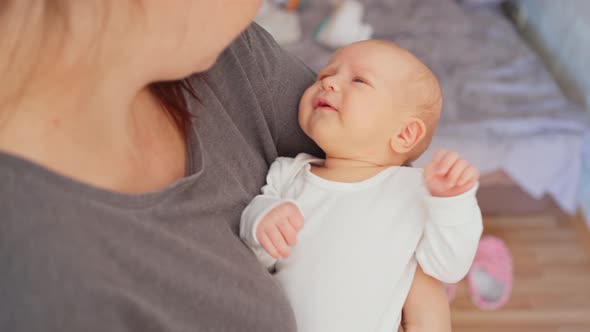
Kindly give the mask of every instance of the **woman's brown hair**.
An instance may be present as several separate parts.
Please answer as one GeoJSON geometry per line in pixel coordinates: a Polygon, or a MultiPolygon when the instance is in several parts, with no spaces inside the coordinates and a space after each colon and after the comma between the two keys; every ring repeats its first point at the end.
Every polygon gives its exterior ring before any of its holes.
{"type": "Polygon", "coordinates": [[[183,134],[190,124],[193,116],[190,112],[188,108],[187,98],[194,98],[198,100],[198,98],[194,89],[188,78],[183,80],[156,82],[149,85],[150,90],[158,100],[164,109],[173,120],[183,134]]]}

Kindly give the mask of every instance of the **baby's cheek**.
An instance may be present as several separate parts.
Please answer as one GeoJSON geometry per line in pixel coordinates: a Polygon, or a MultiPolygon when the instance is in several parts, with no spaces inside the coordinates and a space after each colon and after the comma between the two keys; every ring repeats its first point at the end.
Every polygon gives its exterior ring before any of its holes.
{"type": "Polygon", "coordinates": [[[312,94],[309,88],[303,93],[299,103],[299,107],[300,109],[307,105],[309,105],[311,101],[312,95],[312,94]]]}

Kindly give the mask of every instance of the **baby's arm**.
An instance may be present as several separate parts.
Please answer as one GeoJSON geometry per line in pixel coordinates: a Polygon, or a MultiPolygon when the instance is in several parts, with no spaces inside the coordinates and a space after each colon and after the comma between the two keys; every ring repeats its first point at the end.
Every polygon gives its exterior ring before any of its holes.
{"type": "Polygon", "coordinates": [[[474,259],[483,228],[481,212],[476,199],[477,182],[479,174],[476,168],[470,165],[455,153],[441,151],[436,154],[433,161],[424,169],[424,180],[430,194],[425,200],[426,213],[427,213],[423,236],[417,248],[416,255],[418,262],[425,273],[447,283],[453,283],[462,279],[467,273],[474,259]]]}
{"type": "Polygon", "coordinates": [[[402,327],[404,332],[444,332],[451,331],[451,322],[450,311],[447,296],[442,283],[424,273],[418,265],[408,296],[403,307],[402,318],[402,327]]]}
{"type": "Polygon", "coordinates": [[[289,247],[295,244],[297,234],[303,224],[303,218],[296,203],[282,198],[281,190],[286,181],[289,181],[293,159],[289,158],[278,158],[271,166],[267,175],[267,183],[262,189],[262,194],[256,196],[243,212],[241,216],[240,227],[240,237],[250,248],[267,268],[273,267],[277,259],[289,256],[289,247]]]}

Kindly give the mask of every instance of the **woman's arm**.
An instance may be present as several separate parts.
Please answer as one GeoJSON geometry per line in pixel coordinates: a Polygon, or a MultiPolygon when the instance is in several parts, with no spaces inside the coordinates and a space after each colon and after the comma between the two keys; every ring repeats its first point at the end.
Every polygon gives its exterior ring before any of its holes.
{"type": "Polygon", "coordinates": [[[451,332],[451,322],[450,309],[447,296],[444,288],[441,282],[425,274],[419,266],[417,266],[416,272],[407,298],[403,308],[402,317],[402,327],[404,332],[451,332]]]}

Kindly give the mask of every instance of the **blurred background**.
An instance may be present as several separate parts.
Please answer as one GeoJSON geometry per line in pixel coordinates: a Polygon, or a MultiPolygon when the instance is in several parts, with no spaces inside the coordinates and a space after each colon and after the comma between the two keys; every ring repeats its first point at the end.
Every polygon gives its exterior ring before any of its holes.
{"type": "Polygon", "coordinates": [[[590,331],[590,116],[590,1],[584,0],[363,0],[359,1],[305,0],[266,0],[256,19],[286,48],[316,71],[325,64],[335,48],[357,40],[372,38],[391,40],[415,54],[433,70],[441,82],[444,98],[444,108],[440,124],[431,148],[415,164],[420,167],[440,148],[456,150],[481,169],[482,176],[478,197],[484,216],[484,238],[500,240],[502,247],[482,248],[474,264],[487,268],[491,283],[507,302],[498,298],[493,308],[481,306],[481,295],[474,292],[474,274],[449,289],[455,331],[590,331]]]}

